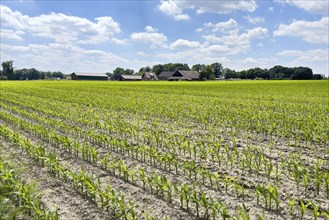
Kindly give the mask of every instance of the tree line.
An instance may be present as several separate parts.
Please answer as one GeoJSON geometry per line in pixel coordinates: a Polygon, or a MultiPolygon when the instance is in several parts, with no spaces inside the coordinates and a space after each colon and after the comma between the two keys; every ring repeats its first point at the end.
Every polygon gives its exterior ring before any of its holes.
{"type": "Polygon", "coordinates": [[[208,65],[202,64],[194,64],[191,69],[188,65],[189,64],[177,63],[157,64],[152,67],[148,66],[140,68],[138,72],[135,73],[134,70],[117,67],[113,72],[108,74],[113,81],[119,79],[121,74],[128,75],[141,75],[146,72],[154,72],[158,76],[162,72],[166,72],[180,70],[192,70],[198,72],[200,80],[228,79],[300,79],[323,79],[325,75],[317,74],[313,74],[312,68],[306,67],[286,67],[277,65],[269,69],[263,69],[258,67],[240,71],[236,71],[229,68],[223,68],[223,64],[216,62],[208,65]]]}
{"type": "Polygon", "coordinates": [[[275,66],[269,69],[263,69],[258,67],[249,69],[247,70],[237,71],[226,68],[223,71],[223,76],[227,79],[235,78],[246,79],[294,79],[298,80],[309,79],[323,79],[324,77],[323,75],[319,74],[313,74],[313,72],[311,68],[307,67],[285,67],[278,65],[275,66]]]}
{"type": "Polygon", "coordinates": [[[32,68],[14,69],[13,65],[13,61],[6,61],[2,63],[2,70],[0,70],[0,80],[32,80],[43,79],[58,78],[62,79],[65,77],[63,73],[59,71],[52,72],[50,71],[40,71],[34,68],[32,68]]]}
{"type": "MultiPolygon", "coordinates": [[[[118,67],[114,69],[112,73],[108,72],[106,73],[111,80],[118,80],[121,75],[141,75],[146,72],[154,72],[157,76],[162,72],[172,72],[178,70],[192,70],[198,72],[200,80],[229,79],[302,79],[321,79],[325,78],[324,75],[318,74],[313,74],[312,68],[306,67],[286,67],[277,65],[269,69],[263,69],[258,67],[240,71],[236,71],[229,68],[223,68],[223,64],[216,62],[208,65],[202,64],[194,64],[191,69],[188,64],[180,63],[175,63],[159,64],[152,66],[141,67],[137,73],[133,69],[118,67]]],[[[13,61],[7,61],[2,63],[2,69],[0,72],[0,79],[16,80],[58,78],[64,78],[64,74],[61,72],[40,71],[33,68],[27,69],[18,69],[14,70],[13,65],[13,61]]]]}

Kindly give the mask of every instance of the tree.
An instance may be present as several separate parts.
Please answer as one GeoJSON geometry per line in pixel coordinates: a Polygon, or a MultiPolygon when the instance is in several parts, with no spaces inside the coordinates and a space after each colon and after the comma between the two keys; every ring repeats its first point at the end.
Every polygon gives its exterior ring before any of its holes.
{"type": "Polygon", "coordinates": [[[53,72],[51,75],[52,77],[57,78],[63,79],[64,78],[64,74],[62,72],[58,71],[57,72],[53,72]]]}
{"type": "Polygon", "coordinates": [[[213,69],[214,68],[210,65],[207,65],[205,68],[204,67],[200,73],[199,78],[203,80],[205,79],[209,79],[211,80],[215,79],[215,75],[213,69]]]}
{"type": "Polygon", "coordinates": [[[318,74],[313,74],[313,77],[311,78],[318,80],[324,79],[326,77],[324,75],[318,74]]]}
{"type": "Polygon", "coordinates": [[[26,77],[27,78],[30,80],[40,79],[40,71],[39,71],[34,68],[30,68],[32,69],[28,69],[26,77]]]}
{"type": "Polygon", "coordinates": [[[207,75],[207,79],[212,80],[214,80],[216,78],[213,67],[212,65],[207,65],[206,70],[207,75]]]}
{"type": "Polygon", "coordinates": [[[134,74],[134,70],[121,68],[122,67],[117,67],[110,76],[110,79],[113,80],[117,80],[119,79],[121,75],[132,75],[134,74]]]}
{"type": "Polygon", "coordinates": [[[156,64],[158,65],[154,65],[152,68],[152,72],[153,72],[158,76],[163,70],[163,65],[161,64],[156,64]]]}
{"type": "Polygon", "coordinates": [[[152,70],[152,68],[148,66],[140,68],[139,73],[141,75],[145,73],[146,72],[151,72],[152,70]]]}
{"type": "Polygon", "coordinates": [[[240,78],[239,74],[234,70],[228,69],[230,68],[226,68],[223,70],[223,74],[225,78],[225,79],[236,78],[240,78]]]}
{"type": "Polygon", "coordinates": [[[13,64],[14,61],[10,60],[11,61],[6,61],[2,63],[2,67],[3,71],[2,74],[9,80],[13,79],[14,75],[14,71],[13,64]]]}
{"type": "Polygon", "coordinates": [[[216,62],[210,65],[212,66],[215,77],[218,78],[222,76],[223,76],[223,67],[221,63],[216,62]]]}
{"type": "Polygon", "coordinates": [[[164,71],[167,72],[173,72],[177,70],[190,70],[188,64],[178,63],[168,63],[166,64],[158,64],[153,66],[152,68],[152,72],[155,72],[157,76],[158,75],[162,72],[164,71]]]}
{"type": "Polygon", "coordinates": [[[313,78],[313,74],[312,69],[311,69],[307,67],[296,67],[298,68],[293,68],[293,73],[291,77],[293,79],[311,79],[313,78]]]}
{"type": "Polygon", "coordinates": [[[196,64],[192,66],[192,70],[197,72],[200,73],[207,68],[206,67],[204,64],[196,64]]]}

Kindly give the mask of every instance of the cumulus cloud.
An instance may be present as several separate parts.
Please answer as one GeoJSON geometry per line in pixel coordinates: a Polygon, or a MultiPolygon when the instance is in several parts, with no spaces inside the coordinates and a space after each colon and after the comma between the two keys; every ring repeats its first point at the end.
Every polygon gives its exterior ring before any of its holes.
{"type": "Polygon", "coordinates": [[[153,26],[146,26],[145,29],[146,32],[156,32],[157,30],[158,29],[151,27],[153,26]]]}
{"type": "Polygon", "coordinates": [[[256,24],[265,22],[265,19],[262,17],[252,17],[249,15],[247,16],[243,16],[244,19],[248,22],[252,24],[256,24]]]}
{"type": "Polygon", "coordinates": [[[6,39],[18,41],[22,41],[23,40],[22,35],[23,35],[26,33],[22,31],[17,31],[9,29],[0,29],[0,39],[6,39]]]}
{"type": "Polygon", "coordinates": [[[327,15],[329,14],[329,1],[327,0],[319,0],[315,1],[305,0],[275,0],[275,2],[284,3],[297,7],[306,11],[314,14],[327,15]]]}
{"type": "Polygon", "coordinates": [[[176,0],[162,0],[157,7],[158,10],[171,17],[177,20],[186,20],[191,19],[189,15],[182,13],[186,10],[194,10],[198,14],[211,13],[226,14],[230,13],[234,11],[244,11],[253,12],[257,8],[257,4],[254,0],[248,1],[243,0],[237,1],[222,1],[219,3],[216,1],[198,1],[176,0]]]}
{"type": "Polygon", "coordinates": [[[251,47],[251,43],[253,40],[267,38],[268,36],[268,29],[261,27],[257,27],[252,29],[248,29],[243,33],[238,33],[240,32],[236,29],[235,29],[221,36],[217,36],[214,34],[209,35],[205,35],[201,36],[205,39],[205,44],[203,45],[208,45],[210,50],[216,50],[219,52],[229,54],[237,54],[246,53],[251,47]]]}
{"type": "Polygon", "coordinates": [[[224,22],[219,22],[215,24],[211,23],[212,22],[206,23],[204,25],[205,28],[210,28],[212,31],[213,32],[226,31],[234,28],[237,27],[237,22],[233,19],[229,19],[228,21],[224,22]]]}
{"type": "Polygon", "coordinates": [[[268,37],[268,29],[266,28],[260,27],[259,27],[252,29],[248,29],[246,33],[246,34],[249,39],[264,38],[268,37]]]}
{"type": "Polygon", "coordinates": [[[18,11],[13,11],[7,6],[0,5],[1,23],[1,27],[13,28],[17,31],[22,31],[39,37],[51,39],[58,43],[77,42],[83,44],[93,44],[103,42],[108,40],[116,33],[120,32],[119,24],[110,17],[101,17],[95,18],[95,21],[91,21],[87,19],[74,16],[67,15],[60,13],[43,14],[38,16],[32,17],[25,15],[18,11]]]}
{"type": "Polygon", "coordinates": [[[328,61],[329,59],[329,50],[327,49],[316,49],[314,50],[308,50],[304,51],[298,50],[284,50],[280,52],[277,53],[278,56],[293,57],[295,57],[297,61],[306,62],[324,61],[328,61]]]}
{"type": "Polygon", "coordinates": [[[242,62],[246,64],[250,64],[260,67],[266,67],[271,63],[275,62],[277,59],[273,57],[265,58],[258,58],[248,57],[242,60],[242,62]]]}
{"type": "MultiPolygon", "coordinates": [[[[167,38],[164,34],[155,32],[150,32],[151,28],[150,26],[148,26],[145,28],[146,32],[139,32],[133,33],[129,36],[132,40],[141,42],[146,43],[151,43],[151,47],[156,47],[162,45],[162,46],[167,42],[167,38]]],[[[152,29],[152,31],[156,31],[153,28],[152,29]]]]}
{"type": "Polygon", "coordinates": [[[37,44],[29,44],[25,46],[14,46],[6,44],[1,44],[1,49],[6,52],[1,57],[1,61],[8,60],[15,60],[15,64],[19,68],[23,67],[30,68],[36,68],[42,70],[63,71],[61,72],[68,73],[74,71],[103,71],[105,70],[110,71],[118,63],[129,63],[128,60],[107,51],[91,49],[85,49],[71,44],[59,43],[51,43],[43,45],[37,44]]]}
{"type": "MultiPolygon", "coordinates": [[[[205,41],[202,45],[199,41],[190,41],[182,39],[177,40],[171,44],[170,44],[169,48],[174,49],[180,49],[184,48],[184,50],[179,50],[174,53],[160,53],[156,54],[156,57],[172,62],[173,61],[184,61],[188,60],[191,62],[199,63],[201,62],[208,63],[212,61],[215,62],[219,62],[219,57],[223,57],[222,61],[227,63],[230,62],[226,57],[229,56],[246,53],[250,50],[252,40],[254,40],[268,37],[268,29],[261,27],[257,27],[255,28],[246,30],[245,32],[241,33],[237,30],[225,33],[223,36],[216,36],[215,34],[207,35],[202,36],[205,41]]],[[[249,58],[249,62],[253,62],[249,58]]],[[[245,60],[246,63],[248,60],[245,60]]],[[[265,63],[265,59],[263,62],[265,63]]]]}
{"type": "Polygon", "coordinates": [[[111,40],[112,43],[119,45],[128,45],[128,39],[119,39],[112,37],[111,40]]]}
{"type": "Polygon", "coordinates": [[[176,1],[179,6],[183,9],[191,9],[195,10],[198,14],[209,13],[227,14],[232,12],[235,11],[245,11],[252,12],[256,10],[257,6],[256,2],[254,0],[248,1],[243,0],[235,1],[221,1],[220,3],[217,1],[195,1],[179,0],[181,1],[176,1]]]}
{"type": "Polygon", "coordinates": [[[170,45],[169,47],[172,49],[183,48],[195,48],[200,47],[200,43],[197,41],[190,41],[182,39],[179,39],[177,40],[171,44],[170,45]]]}
{"type": "Polygon", "coordinates": [[[294,21],[288,25],[284,24],[280,24],[278,28],[273,34],[275,36],[287,36],[300,37],[305,41],[307,42],[316,44],[321,43],[328,43],[329,41],[328,37],[329,33],[328,26],[329,28],[329,17],[322,17],[320,20],[316,21],[306,21],[300,20],[294,21]]]}
{"type": "Polygon", "coordinates": [[[158,10],[171,17],[175,19],[176,20],[188,20],[191,18],[186,14],[182,13],[182,9],[178,6],[176,1],[172,0],[167,0],[169,1],[162,0],[158,6],[157,7],[158,10]]]}
{"type": "Polygon", "coordinates": [[[163,60],[165,61],[163,62],[180,62],[184,63],[188,62],[191,65],[198,63],[210,63],[219,62],[224,64],[225,65],[230,62],[230,60],[222,54],[221,56],[218,55],[219,51],[224,51],[228,48],[221,48],[213,46],[212,47],[202,48],[195,48],[191,50],[183,50],[178,52],[166,53],[159,53],[154,56],[163,60]]]}

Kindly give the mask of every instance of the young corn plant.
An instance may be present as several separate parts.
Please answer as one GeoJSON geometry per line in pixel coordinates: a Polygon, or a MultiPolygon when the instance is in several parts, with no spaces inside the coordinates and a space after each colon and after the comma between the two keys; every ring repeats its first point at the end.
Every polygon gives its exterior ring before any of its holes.
{"type": "Polygon", "coordinates": [[[243,203],[244,204],[240,204],[238,208],[238,219],[245,220],[250,220],[250,216],[249,211],[245,204],[243,203]]]}
{"type": "Polygon", "coordinates": [[[278,213],[279,209],[279,203],[278,190],[277,186],[272,186],[268,184],[267,187],[269,193],[270,199],[269,209],[270,207],[271,209],[271,200],[272,198],[275,202],[276,206],[276,210],[278,213]]]}
{"type": "Polygon", "coordinates": [[[200,205],[201,201],[199,196],[198,195],[197,191],[195,190],[193,190],[193,192],[191,196],[192,202],[196,203],[195,204],[196,212],[197,212],[197,216],[199,219],[199,213],[200,205]]]}
{"type": "Polygon", "coordinates": [[[301,198],[299,201],[299,205],[301,206],[299,206],[301,213],[301,220],[304,219],[304,216],[308,208],[311,204],[310,202],[304,202],[301,198]]]}
{"type": "Polygon", "coordinates": [[[293,215],[293,208],[295,205],[295,200],[291,198],[288,199],[289,205],[289,215],[292,219],[293,215]]]}

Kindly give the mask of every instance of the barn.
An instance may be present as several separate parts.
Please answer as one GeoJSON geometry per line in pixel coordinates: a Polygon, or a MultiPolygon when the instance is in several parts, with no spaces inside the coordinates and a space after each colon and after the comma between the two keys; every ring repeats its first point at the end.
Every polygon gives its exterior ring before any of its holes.
{"type": "Polygon", "coordinates": [[[151,80],[158,80],[158,79],[155,73],[153,72],[146,72],[142,75],[142,79],[146,81],[151,80]]]}
{"type": "Polygon", "coordinates": [[[162,72],[158,75],[158,79],[161,80],[166,80],[174,74],[174,72],[162,72]]]}
{"type": "Polygon", "coordinates": [[[104,73],[94,73],[78,72],[73,72],[71,75],[71,79],[74,80],[108,80],[108,76],[104,73]]]}
{"type": "Polygon", "coordinates": [[[166,80],[174,81],[177,80],[183,80],[194,81],[199,80],[199,75],[198,73],[194,71],[189,71],[177,70],[174,72],[161,72],[159,75],[159,79],[166,80]]]}
{"type": "Polygon", "coordinates": [[[121,75],[119,79],[119,81],[140,81],[142,80],[142,76],[140,75],[121,75]]]}

